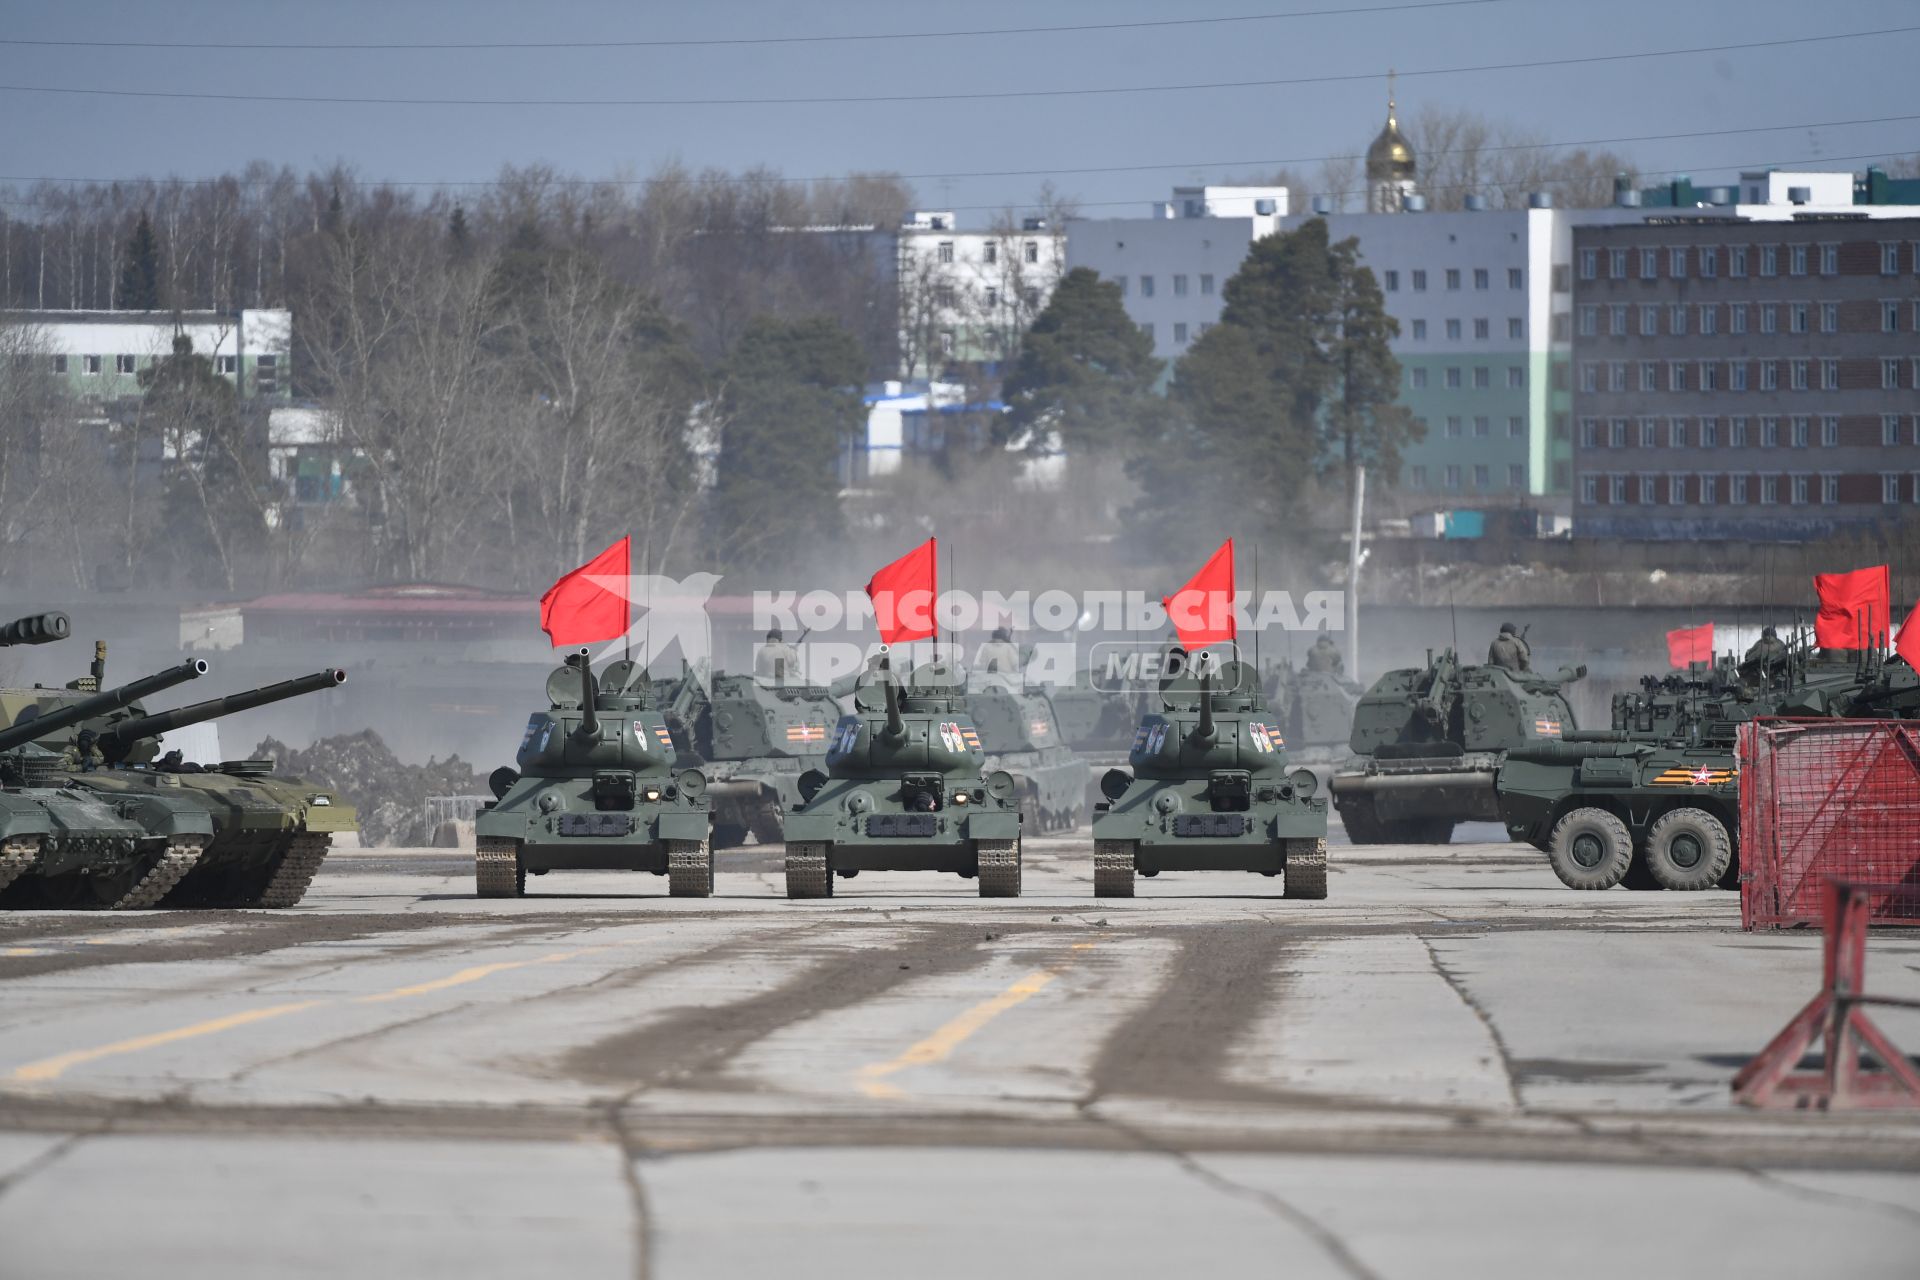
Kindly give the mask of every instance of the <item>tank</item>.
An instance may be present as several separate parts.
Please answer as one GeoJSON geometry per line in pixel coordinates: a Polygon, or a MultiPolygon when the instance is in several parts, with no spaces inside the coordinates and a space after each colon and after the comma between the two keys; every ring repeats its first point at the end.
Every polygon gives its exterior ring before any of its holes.
{"type": "Polygon", "coordinates": [[[1545,851],[1556,876],[1569,887],[1695,890],[1738,887],[1739,801],[1735,743],[1739,724],[1763,716],[1900,718],[1920,711],[1914,672],[1903,662],[1866,654],[1853,661],[1824,659],[1801,638],[1790,647],[1787,663],[1771,671],[1726,660],[1683,673],[1645,677],[1641,689],[1613,696],[1610,729],[1568,732],[1560,742],[1535,742],[1510,750],[1497,775],[1497,804],[1510,836],[1545,851]]]}
{"type": "Polygon", "coordinates": [[[841,713],[826,687],[811,685],[769,685],[750,675],[715,673],[704,690],[690,669],[679,677],[654,681],[655,700],[670,728],[681,765],[699,768],[707,778],[707,798],[713,814],[712,843],[716,849],[742,846],[750,834],[762,845],[780,844],[783,817],[799,800],[799,776],[824,764],[829,732],[841,713]]]}
{"type": "Polygon", "coordinates": [[[647,673],[628,660],[611,663],[597,680],[585,648],[548,676],[548,709],[530,716],[513,766],[496,769],[488,781],[496,797],[476,815],[476,888],[479,897],[517,897],[525,893],[526,877],[560,869],[630,869],[668,877],[671,896],[707,897],[714,887],[707,777],[697,768],[675,769],[677,755],[665,717],[653,707],[647,673]]]}
{"type": "Polygon", "coordinates": [[[0,732],[0,906],[129,909],[154,906],[194,866],[212,836],[212,821],[204,806],[185,796],[155,793],[112,799],[65,785],[74,759],[41,743],[90,719],[109,715],[139,699],[205,674],[207,663],[194,660],[105,692],[33,689],[0,691],[0,706],[11,724],[0,732]]]}
{"type": "Polygon", "coordinates": [[[1298,670],[1283,665],[1273,683],[1284,697],[1268,700],[1284,727],[1290,756],[1293,763],[1327,773],[1346,756],[1354,724],[1355,710],[1362,693],[1361,687],[1333,672],[1298,670]]]}
{"type": "Polygon", "coordinates": [[[1268,707],[1256,673],[1246,663],[1228,662],[1197,674],[1183,673],[1162,684],[1160,711],[1145,716],[1137,726],[1129,758],[1130,770],[1112,769],[1101,780],[1106,799],[1094,816],[1095,894],[1102,897],[1132,897],[1137,874],[1152,878],[1164,871],[1233,870],[1283,877],[1283,897],[1314,900],[1326,897],[1327,805],[1310,770],[1291,767],[1283,733],[1268,707]]]}
{"type": "Polygon", "coordinates": [[[150,715],[131,710],[123,717],[89,723],[95,746],[108,768],[79,768],[70,774],[69,785],[114,798],[156,789],[185,794],[208,807],[214,832],[202,857],[160,904],[171,907],[290,907],[300,902],[325,859],[335,834],[357,830],[356,810],[330,789],[302,778],[275,774],[267,760],[234,760],[205,765],[180,759],[178,752],[161,753],[161,734],[239,712],[340,686],[347,674],[336,668],[150,715]]]}
{"type": "Polygon", "coordinates": [[[1507,751],[1522,745],[1558,741],[1577,725],[1564,693],[1565,686],[1584,677],[1585,667],[1563,668],[1552,678],[1493,665],[1461,665],[1451,649],[1429,658],[1426,666],[1387,671],[1370,687],[1354,709],[1348,745],[1353,754],[1331,777],[1331,799],[1354,843],[1448,843],[1458,822],[1499,820],[1494,778],[1507,751]]]}
{"type": "Polygon", "coordinates": [[[1116,760],[1124,759],[1141,716],[1149,710],[1139,693],[1098,687],[1090,670],[1078,672],[1074,686],[1051,688],[1048,693],[1062,741],[1085,758],[1101,758],[1110,755],[1116,760]]]}
{"type": "Polygon", "coordinates": [[[1017,897],[1021,890],[1021,820],[1019,788],[1010,772],[988,769],[981,735],[970,714],[964,680],[951,663],[934,661],[913,670],[903,683],[891,669],[889,656],[883,649],[853,692],[854,712],[839,719],[831,734],[825,770],[810,771],[801,778],[801,802],[787,815],[785,873],[789,898],[832,897],[835,877],[851,878],[863,870],[937,871],[975,879],[980,897],[1017,897]]]}
{"type": "Polygon", "coordinates": [[[1040,832],[1077,830],[1085,813],[1091,778],[1089,764],[1064,742],[1051,698],[1044,689],[1024,686],[1016,675],[973,672],[968,676],[966,703],[987,753],[986,769],[1003,769],[1014,777],[1026,829],[1040,832]]]}

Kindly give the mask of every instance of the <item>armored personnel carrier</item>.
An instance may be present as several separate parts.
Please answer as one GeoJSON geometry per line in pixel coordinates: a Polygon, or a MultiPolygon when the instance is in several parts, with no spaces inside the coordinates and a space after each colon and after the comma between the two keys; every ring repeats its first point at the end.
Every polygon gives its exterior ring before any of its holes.
{"type": "MultiPolygon", "coordinates": [[[[205,674],[207,664],[196,659],[111,690],[78,695],[63,690],[14,691],[7,711],[14,723],[0,732],[0,906],[130,909],[153,906],[193,867],[213,834],[212,821],[205,807],[188,796],[155,792],[111,799],[65,783],[74,758],[41,746],[41,741],[95,717],[108,715],[143,697],[205,674]],[[47,705],[20,697],[37,691],[48,694],[47,705]]],[[[2,643],[41,642],[23,638],[17,622],[2,643]]]]}
{"type": "Polygon", "coordinates": [[[832,897],[835,875],[850,878],[862,870],[928,870],[976,878],[980,897],[1016,897],[1021,891],[1021,812],[1017,783],[1006,770],[987,770],[981,736],[971,717],[963,679],[950,663],[930,662],[912,671],[903,688],[884,649],[853,693],[855,712],[839,719],[830,739],[825,771],[811,771],[801,779],[802,802],[787,816],[785,870],[789,898],[832,897]]]}
{"type": "Polygon", "coordinates": [[[1102,897],[1132,897],[1136,874],[1152,877],[1163,871],[1236,870],[1283,877],[1283,897],[1307,899],[1325,898],[1327,807],[1310,770],[1290,768],[1284,737],[1267,707],[1256,673],[1244,663],[1228,662],[1218,668],[1173,677],[1161,688],[1162,711],[1141,719],[1130,755],[1131,772],[1110,769],[1101,782],[1107,801],[1094,816],[1095,894],[1102,897]]]}
{"type": "Polygon", "coordinates": [[[1038,832],[1077,830],[1084,813],[1092,774],[1086,761],[1064,743],[1050,697],[1040,689],[1023,687],[1016,675],[970,673],[966,691],[967,705],[987,753],[986,770],[1003,769],[1014,776],[1026,828],[1038,832]]]}
{"type": "Polygon", "coordinates": [[[548,710],[530,716],[516,759],[517,768],[498,768],[488,781],[496,797],[476,817],[476,884],[479,897],[516,897],[524,893],[526,877],[558,869],[623,869],[667,875],[671,896],[706,897],[713,889],[713,853],[708,839],[712,815],[706,796],[706,778],[699,769],[673,770],[676,754],[667,722],[652,706],[646,673],[627,660],[610,663],[597,681],[584,648],[548,677],[548,710]]]}
{"type": "Polygon", "coordinates": [[[1610,729],[1568,732],[1562,741],[1529,743],[1509,751],[1497,777],[1500,817],[1512,837],[1544,850],[1557,877],[1569,887],[1695,890],[1738,886],[1738,783],[1735,741],[1739,724],[1763,716],[1901,717],[1920,709],[1913,670],[1904,663],[1871,653],[1850,661],[1824,660],[1800,639],[1776,669],[1725,660],[1684,673],[1643,678],[1641,691],[1618,693],[1612,700],[1610,729]]]}
{"type": "Polygon", "coordinates": [[[707,798],[713,814],[712,844],[716,849],[743,845],[750,833],[761,845],[780,844],[782,817],[800,800],[799,777],[825,763],[829,730],[839,719],[840,709],[824,686],[766,684],[749,675],[715,673],[705,687],[691,667],[675,678],[654,681],[654,697],[671,731],[682,765],[699,768],[707,779],[707,798]]]}
{"type": "Polygon", "coordinates": [[[1383,673],[1354,708],[1349,747],[1355,756],[1333,773],[1330,788],[1334,805],[1354,843],[1448,843],[1459,821],[1499,819],[1494,779],[1507,750],[1527,744],[1558,741],[1576,725],[1564,686],[1585,676],[1585,667],[1563,668],[1552,678],[1493,665],[1461,665],[1451,649],[1429,656],[1426,666],[1383,673]]]}

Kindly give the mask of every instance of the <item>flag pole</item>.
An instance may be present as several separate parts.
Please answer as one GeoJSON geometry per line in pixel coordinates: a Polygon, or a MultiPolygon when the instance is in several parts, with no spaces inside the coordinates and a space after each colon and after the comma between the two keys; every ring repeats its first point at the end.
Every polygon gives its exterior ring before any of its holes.
{"type": "Polygon", "coordinates": [[[939,593],[937,570],[938,557],[937,552],[937,535],[931,539],[934,545],[934,553],[931,558],[934,578],[930,608],[933,615],[931,619],[935,624],[932,630],[932,662],[937,666],[939,658],[938,623],[937,617],[939,593]]]}
{"type": "Polygon", "coordinates": [[[1259,544],[1257,537],[1253,549],[1253,590],[1250,598],[1252,627],[1254,632],[1255,679],[1257,685],[1263,688],[1264,674],[1261,665],[1261,629],[1258,624],[1260,603],[1259,544]]]}
{"type": "Polygon", "coordinates": [[[629,539],[629,574],[628,581],[622,592],[625,623],[623,627],[623,659],[630,664],[631,660],[631,571],[630,534],[629,539]]]}

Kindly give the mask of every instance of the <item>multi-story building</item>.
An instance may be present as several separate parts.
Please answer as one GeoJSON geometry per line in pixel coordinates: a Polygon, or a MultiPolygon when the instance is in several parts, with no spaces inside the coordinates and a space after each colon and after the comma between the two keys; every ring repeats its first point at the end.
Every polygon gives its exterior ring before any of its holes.
{"type": "Polygon", "coordinates": [[[1046,304],[1063,273],[1064,236],[1041,218],[1027,218],[1020,225],[959,232],[951,212],[917,211],[894,233],[879,233],[891,238],[897,272],[900,313],[900,373],[905,380],[931,379],[967,364],[996,370],[1017,350],[1020,338],[1046,304]]]}
{"type": "Polygon", "coordinates": [[[286,310],[243,310],[233,313],[194,311],[0,311],[0,323],[15,331],[14,347],[48,361],[48,366],[80,400],[104,403],[141,395],[139,374],[172,353],[176,335],[188,338],[195,353],[211,358],[216,372],[232,380],[242,399],[281,403],[291,400],[291,314],[286,310]]]}
{"type": "Polygon", "coordinates": [[[1174,361],[1218,319],[1222,308],[1221,288],[1241,266],[1252,242],[1277,230],[1288,211],[1288,190],[1283,187],[1210,187],[1174,187],[1172,200],[1155,204],[1149,217],[1075,220],[1066,226],[1066,268],[1089,268],[1120,287],[1127,312],[1154,341],[1155,354],[1174,361]]]}
{"type": "Polygon", "coordinates": [[[1768,202],[1647,211],[1634,223],[1574,230],[1574,536],[1805,538],[1920,509],[1920,207],[1852,204],[1854,182],[1844,175],[1775,175],[1780,193],[1767,192],[1758,174],[1745,177],[1739,195],[1768,202]]]}

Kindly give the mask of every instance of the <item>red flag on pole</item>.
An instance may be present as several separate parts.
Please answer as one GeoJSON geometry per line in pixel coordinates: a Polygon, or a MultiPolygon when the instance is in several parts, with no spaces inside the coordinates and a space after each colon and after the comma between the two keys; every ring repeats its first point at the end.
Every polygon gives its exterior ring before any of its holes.
{"type": "Polygon", "coordinates": [[[592,559],[561,577],[541,598],[541,625],[555,647],[618,639],[626,634],[630,622],[627,584],[630,573],[630,536],[620,539],[592,559]]]}
{"type": "Polygon", "coordinates": [[[1838,649],[1859,649],[1873,647],[1890,629],[1890,569],[1884,565],[1843,573],[1814,575],[1813,581],[1820,602],[1815,625],[1815,640],[1820,647],[1838,649]]]}
{"type": "Polygon", "coordinates": [[[937,538],[929,538],[926,542],[875,573],[866,588],[875,607],[877,624],[882,638],[888,645],[931,637],[936,633],[934,606],[936,593],[937,538]]]}
{"type": "Polygon", "coordinates": [[[1675,668],[1685,668],[1694,662],[1712,662],[1714,648],[1714,624],[1710,622],[1700,626],[1669,631],[1667,635],[1670,665],[1675,668]]]}
{"type": "Polygon", "coordinates": [[[1896,652],[1912,667],[1920,670],[1920,601],[1917,601],[1914,607],[1900,627],[1896,644],[1896,652]]]}
{"type": "Polygon", "coordinates": [[[1233,540],[1229,538],[1186,585],[1162,601],[1183,647],[1195,650],[1212,643],[1234,639],[1237,635],[1233,607],[1235,589],[1233,540]]]}

